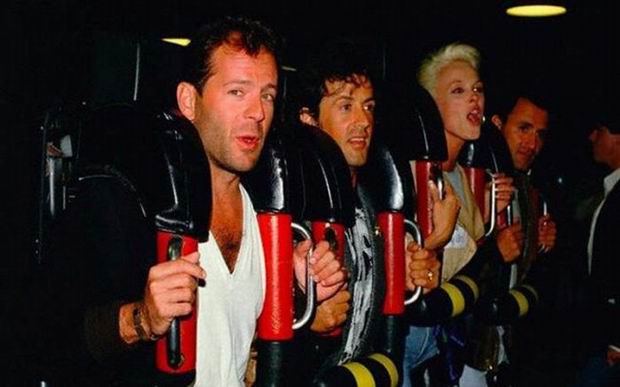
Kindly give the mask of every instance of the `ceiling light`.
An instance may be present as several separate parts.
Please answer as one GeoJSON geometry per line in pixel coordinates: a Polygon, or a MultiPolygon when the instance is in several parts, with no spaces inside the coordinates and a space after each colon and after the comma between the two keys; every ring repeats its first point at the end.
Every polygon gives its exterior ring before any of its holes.
{"type": "Polygon", "coordinates": [[[538,1],[516,1],[506,8],[506,12],[508,15],[522,17],[545,17],[561,15],[567,12],[567,8],[555,2],[547,3],[543,0],[538,1]]]}
{"type": "Polygon", "coordinates": [[[184,46],[187,46],[191,41],[192,40],[185,38],[163,38],[162,41],[169,43],[178,45],[186,47],[184,46]]]}

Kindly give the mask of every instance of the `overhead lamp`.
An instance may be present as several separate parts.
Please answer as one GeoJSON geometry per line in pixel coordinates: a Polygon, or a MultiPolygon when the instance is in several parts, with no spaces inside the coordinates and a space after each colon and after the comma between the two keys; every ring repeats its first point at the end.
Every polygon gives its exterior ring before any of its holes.
{"type": "Polygon", "coordinates": [[[184,47],[188,45],[191,41],[190,39],[186,38],[162,38],[162,41],[173,44],[182,46],[184,47]]]}
{"type": "Polygon", "coordinates": [[[540,0],[525,0],[523,1],[513,1],[509,3],[506,9],[506,13],[511,16],[522,17],[547,17],[565,14],[567,12],[567,8],[558,1],[540,0]]]}

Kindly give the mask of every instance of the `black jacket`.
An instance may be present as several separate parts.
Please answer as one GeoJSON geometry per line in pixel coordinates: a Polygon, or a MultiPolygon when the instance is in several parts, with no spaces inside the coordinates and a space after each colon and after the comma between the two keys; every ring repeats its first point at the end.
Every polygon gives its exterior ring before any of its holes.
{"type": "Polygon", "coordinates": [[[591,313],[590,321],[593,323],[589,330],[593,335],[593,344],[596,348],[605,349],[610,344],[620,347],[620,252],[620,184],[616,184],[607,196],[598,216],[594,231],[592,249],[591,274],[588,280],[588,302],[589,310],[585,313],[591,313]]]}
{"type": "Polygon", "coordinates": [[[154,364],[154,345],[144,343],[128,346],[120,337],[118,331],[118,318],[120,305],[141,299],[149,269],[155,262],[155,229],[138,195],[129,183],[117,178],[97,176],[84,179],[77,186],[77,200],[72,203],[53,229],[48,262],[43,268],[36,299],[40,327],[36,343],[42,377],[52,385],[131,386],[162,385],[175,381],[156,371],[154,364]]]}

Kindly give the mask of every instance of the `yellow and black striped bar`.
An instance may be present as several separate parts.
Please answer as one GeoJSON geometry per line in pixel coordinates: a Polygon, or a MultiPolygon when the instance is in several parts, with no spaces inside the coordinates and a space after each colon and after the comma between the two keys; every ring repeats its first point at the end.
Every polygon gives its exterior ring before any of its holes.
{"type": "Polygon", "coordinates": [[[511,313],[511,317],[520,318],[528,314],[528,313],[538,302],[539,297],[538,293],[534,287],[528,284],[524,284],[515,287],[509,290],[509,301],[511,305],[508,309],[511,313]]]}
{"type": "Polygon", "coordinates": [[[399,376],[398,369],[391,358],[381,353],[374,353],[368,357],[334,367],[326,371],[314,384],[318,387],[397,387],[399,380],[399,376]]]}
{"type": "Polygon", "coordinates": [[[479,310],[476,311],[476,315],[489,324],[494,325],[499,325],[512,323],[525,316],[536,306],[539,300],[538,292],[535,287],[530,284],[523,284],[514,287],[504,294],[500,296],[491,298],[481,304],[479,310]]]}
{"type": "Polygon", "coordinates": [[[449,281],[442,284],[437,288],[427,294],[420,300],[407,308],[407,322],[411,324],[422,326],[428,325],[429,326],[444,322],[463,313],[471,309],[476,302],[479,296],[479,289],[476,281],[469,276],[462,274],[458,274],[449,281]]]}

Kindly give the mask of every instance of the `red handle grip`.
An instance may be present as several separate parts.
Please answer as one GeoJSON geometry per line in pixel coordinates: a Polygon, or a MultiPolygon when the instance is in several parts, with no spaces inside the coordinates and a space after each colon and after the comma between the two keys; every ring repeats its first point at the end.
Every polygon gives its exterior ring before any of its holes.
{"type": "Polygon", "coordinates": [[[383,212],[378,214],[377,221],[379,227],[383,235],[384,243],[385,276],[386,280],[386,292],[383,307],[383,314],[388,315],[400,315],[404,313],[405,283],[405,245],[404,215],[396,212],[383,212]]]}
{"type": "Polygon", "coordinates": [[[258,337],[264,340],[279,341],[293,339],[293,246],[291,222],[291,216],[287,214],[274,214],[264,213],[257,216],[265,257],[266,283],[265,303],[258,321],[258,337]]]}
{"type": "MultiPolygon", "coordinates": [[[[177,374],[189,372],[195,370],[196,358],[197,307],[197,302],[196,302],[191,313],[187,316],[178,318],[178,325],[180,342],[179,345],[179,357],[178,361],[171,359],[169,355],[170,349],[169,336],[164,337],[157,341],[156,346],[156,365],[159,370],[168,373],[177,374]]],[[[189,237],[171,233],[159,231],[157,234],[157,259],[158,263],[166,262],[172,258],[170,253],[171,243],[180,238],[181,244],[180,255],[186,255],[198,250],[198,240],[189,237]]]]}
{"type": "Polygon", "coordinates": [[[477,205],[483,214],[487,205],[485,200],[486,180],[486,172],[481,168],[463,168],[477,205]]]}
{"type": "Polygon", "coordinates": [[[432,200],[428,186],[428,181],[435,181],[435,170],[437,170],[437,166],[433,162],[420,160],[415,163],[415,176],[417,196],[417,206],[416,210],[417,222],[421,230],[422,236],[425,239],[431,234],[433,229],[432,214],[432,200]]]}

